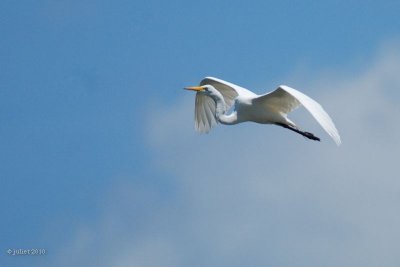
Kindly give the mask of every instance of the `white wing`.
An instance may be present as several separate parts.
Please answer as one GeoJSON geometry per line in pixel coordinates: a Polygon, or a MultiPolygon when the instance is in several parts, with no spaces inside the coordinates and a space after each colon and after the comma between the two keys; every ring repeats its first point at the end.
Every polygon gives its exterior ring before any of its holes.
{"type": "Polygon", "coordinates": [[[217,124],[217,121],[215,117],[216,104],[212,98],[203,94],[198,93],[196,94],[195,103],[195,129],[199,132],[203,133],[207,133],[213,126],[217,124]]]}
{"type": "Polygon", "coordinates": [[[253,97],[257,95],[256,94],[242,87],[226,81],[217,78],[211,77],[205,77],[200,83],[200,85],[207,85],[207,84],[211,85],[219,91],[223,96],[225,101],[229,107],[233,104],[234,100],[238,95],[245,96],[253,97]]]}
{"type": "MultiPolygon", "coordinates": [[[[202,133],[207,133],[213,126],[217,124],[217,121],[215,117],[215,113],[216,105],[214,100],[210,97],[197,92],[195,102],[195,129],[202,133]]],[[[200,83],[200,85],[211,85],[219,91],[222,95],[227,105],[227,111],[234,103],[235,98],[240,95],[257,96],[252,92],[239,86],[223,80],[212,77],[205,77],[200,83]]]]}
{"type": "Polygon", "coordinates": [[[301,105],[305,107],[317,121],[328,134],[330,135],[337,145],[341,145],[341,139],[339,134],[332,120],[322,107],[321,105],[311,98],[297,90],[287,86],[281,85],[274,91],[261,96],[255,99],[255,101],[259,101],[260,104],[268,106],[268,108],[275,110],[276,112],[280,112],[286,114],[292,111],[301,105]]]}

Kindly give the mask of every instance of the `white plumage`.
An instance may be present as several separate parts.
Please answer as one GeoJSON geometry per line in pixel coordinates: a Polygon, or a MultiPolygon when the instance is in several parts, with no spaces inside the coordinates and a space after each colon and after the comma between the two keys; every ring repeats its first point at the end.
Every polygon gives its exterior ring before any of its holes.
{"type": "Polygon", "coordinates": [[[297,90],[284,85],[279,86],[276,90],[262,95],[258,95],[244,88],[229,82],[217,78],[207,77],[200,82],[200,86],[190,87],[186,87],[185,89],[197,91],[195,103],[195,127],[197,131],[204,133],[210,131],[211,128],[218,123],[227,124],[236,124],[241,122],[250,121],[265,124],[275,124],[291,130],[300,134],[310,139],[319,141],[320,139],[311,133],[300,130],[292,121],[287,118],[288,113],[301,106],[305,107],[329,135],[330,135],[338,146],[341,142],[340,136],[332,120],[319,103],[297,90]],[[231,109],[232,111],[228,114],[231,109]]]}

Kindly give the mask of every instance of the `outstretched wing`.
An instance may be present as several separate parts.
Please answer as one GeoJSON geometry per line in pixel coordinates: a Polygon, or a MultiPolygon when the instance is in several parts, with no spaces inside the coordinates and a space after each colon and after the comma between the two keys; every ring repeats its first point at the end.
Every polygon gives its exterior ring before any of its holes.
{"type": "Polygon", "coordinates": [[[210,97],[206,95],[200,93],[196,93],[195,104],[195,128],[198,132],[203,133],[207,133],[213,126],[217,124],[217,121],[215,116],[216,106],[214,100],[210,97]]]}
{"type": "MultiPolygon", "coordinates": [[[[217,124],[217,121],[215,117],[216,104],[212,98],[201,93],[197,93],[195,101],[195,129],[202,133],[207,133],[213,126],[217,124]]],[[[200,83],[200,85],[211,85],[221,93],[227,105],[227,110],[231,108],[234,103],[236,97],[240,95],[244,95],[255,96],[255,94],[248,90],[239,86],[223,80],[217,78],[211,77],[205,77],[200,83]]]]}
{"type": "Polygon", "coordinates": [[[331,137],[337,145],[341,145],[341,139],[339,134],[332,120],[322,107],[321,105],[311,98],[297,90],[287,86],[281,85],[275,91],[262,95],[254,100],[258,102],[262,105],[266,106],[270,109],[286,114],[292,111],[300,106],[304,106],[311,114],[317,121],[321,126],[331,137]]]}
{"type": "Polygon", "coordinates": [[[256,96],[254,93],[244,88],[234,84],[217,78],[211,77],[205,77],[200,83],[201,87],[203,85],[211,85],[219,91],[223,96],[226,103],[229,109],[233,104],[234,100],[238,95],[245,96],[256,96]]]}

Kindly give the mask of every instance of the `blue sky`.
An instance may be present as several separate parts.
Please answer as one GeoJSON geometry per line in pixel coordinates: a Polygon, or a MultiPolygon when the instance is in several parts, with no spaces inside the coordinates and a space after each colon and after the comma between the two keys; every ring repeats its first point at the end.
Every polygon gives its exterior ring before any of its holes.
{"type": "Polygon", "coordinates": [[[0,266],[245,266],[399,266],[400,258],[396,249],[400,219],[396,212],[400,198],[396,164],[400,128],[393,120],[398,114],[400,55],[400,3],[396,1],[278,1],[203,1],[199,2],[177,1],[14,1],[2,0],[0,4],[0,249],[0,266]],[[228,80],[260,93],[274,89],[278,84],[288,84],[317,99],[331,115],[342,135],[343,145],[337,148],[307,114],[301,111],[292,116],[322,139],[322,143],[313,143],[276,127],[248,123],[233,127],[219,126],[206,136],[194,132],[193,111],[194,95],[181,89],[185,86],[197,84],[203,77],[209,75],[228,80]],[[4,252],[9,248],[45,248],[49,254],[39,257],[11,257],[4,252]],[[214,155],[219,149],[224,155],[214,155]]]}

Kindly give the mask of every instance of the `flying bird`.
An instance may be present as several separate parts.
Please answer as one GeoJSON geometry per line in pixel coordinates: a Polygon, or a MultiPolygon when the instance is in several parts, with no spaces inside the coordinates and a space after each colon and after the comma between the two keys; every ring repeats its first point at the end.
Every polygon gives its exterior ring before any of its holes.
{"type": "Polygon", "coordinates": [[[297,90],[285,85],[279,86],[276,90],[260,95],[255,94],[249,90],[229,82],[213,77],[206,77],[201,81],[199,86],[186,87],[183,89],[196,91],[195,104],[195,128],[198,132],[205,133],[209,132],[212,127],[219,123],[227,125],[233,125],[243,122],[250,121],[262,124],[271,124],[280,126],[290,130],[312,140],[320,141],[320,138],[311,133],[302,130],[292,121],[286,116],[300,106],[304,106],[334,141],[337,145],[341,145],[341,138],[332,120],[319,103],[297,90]]]}

